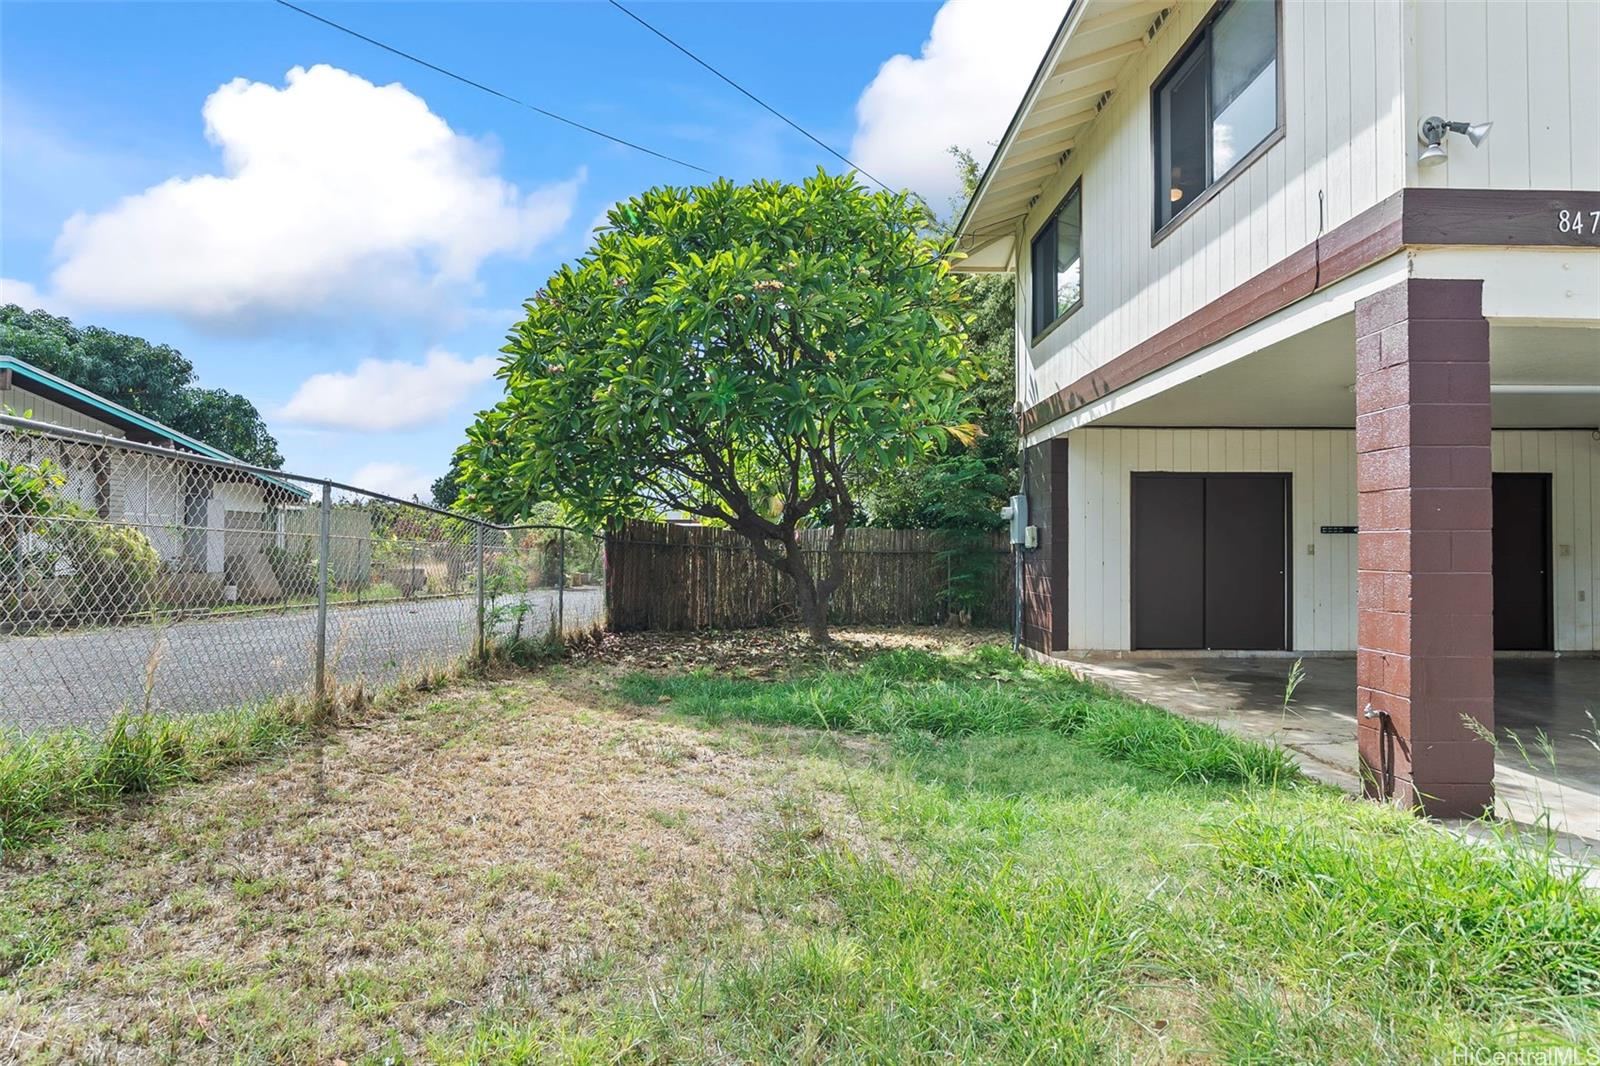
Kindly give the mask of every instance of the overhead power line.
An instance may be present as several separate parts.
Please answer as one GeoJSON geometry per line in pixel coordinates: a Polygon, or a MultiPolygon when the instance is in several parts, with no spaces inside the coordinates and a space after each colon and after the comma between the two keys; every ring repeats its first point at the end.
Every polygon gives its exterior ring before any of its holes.
{"type": "Polygon", "coordinates": [[[537,106],[388,44],[285,0],[275,0],[282,6],[334,29],[430,70],[553,120],[624,147],[707,175],[716,176],[716,172],[603,131],[562,115],[537,106]]]}
{"type": "Polygon", "coordinates": [[[893,192],[892,188],[768,103],[617,0],[608,0],[611,5],[731,87],[832,155],[886,191],[893,192]]]}

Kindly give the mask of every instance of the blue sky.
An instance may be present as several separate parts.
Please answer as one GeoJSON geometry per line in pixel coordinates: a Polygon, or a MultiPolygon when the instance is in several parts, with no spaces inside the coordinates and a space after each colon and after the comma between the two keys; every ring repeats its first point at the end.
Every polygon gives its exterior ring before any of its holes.
{"type": "MultiPolygon", "coordinates": [[[[408,495],[442,472],[474,411],[494,402],[493,358],[520,304],[560,262],[582,254],[590,230],[612,202],[655,184],[700,181],[697,174],[592,138],[411,64],[270,3],[2,3],[0,13],[0,297],[176,345],[195,363],[202,384],[243,392],[266,414],[291,469],[361,480],[408,495]]],[[[877,175],[945,203],[954,180],[943,149],[958,142],[981,152],[999,135],[1063,5],[1045,1],[932,3],[638,3],[640,13],[877,175]]],[[[831,158],[604,3],[306,3],[305,7],[536,104],[735,178],[799,178],[831,158]]]]}

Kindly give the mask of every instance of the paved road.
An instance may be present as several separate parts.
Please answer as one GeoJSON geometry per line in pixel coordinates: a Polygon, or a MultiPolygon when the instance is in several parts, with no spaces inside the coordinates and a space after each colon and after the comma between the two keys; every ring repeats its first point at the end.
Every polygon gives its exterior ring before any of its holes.
{"type": "MultiPolygon", "coordinates": [[[[38,636],[0,636],[0,727],[50,728],[68,725],[99,726],[124,706],[143,706],[147,675],[151,680],[152,706],[166,713],[192,713],[237,705],[286,693],[309,691],[314,656],[315,610],[297,609],[290,611],[193,619],[161,626],[124,626],[38,636]]],[[[328,657],[335,676],[342,681],[361,679],[378,686],[427,664],[449,664],[472,649],[476,598],[462,597],[330,607],[328,657]]],[[[596,624],[603,619],[603,595],[599,588],[566,589],[563,619],[568,633],[596,624]]],[[[555,619],[557,594],[551,589],[527,593],[524,632],[540,633],[555,619]]]]}

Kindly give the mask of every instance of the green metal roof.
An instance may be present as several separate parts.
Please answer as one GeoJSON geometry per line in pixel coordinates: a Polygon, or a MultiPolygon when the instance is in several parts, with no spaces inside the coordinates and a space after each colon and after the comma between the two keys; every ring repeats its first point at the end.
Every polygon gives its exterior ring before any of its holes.
{"type": "MultiPolygon", "coordinates": [[[[56,375],[43,370],[17,357],[0,353],[0,371],[11,370],[14,375],[34,381],[56,391],[64,393],[92,408],[109,416],[112,420],[134,426],[157,436],[164,437],[185,448],[206,457],[246,465],[243,460],[136,412],[56,375]]],[[[262,474],[252,475],[306,500],[310,497],[310,491],[262,474]]]]}

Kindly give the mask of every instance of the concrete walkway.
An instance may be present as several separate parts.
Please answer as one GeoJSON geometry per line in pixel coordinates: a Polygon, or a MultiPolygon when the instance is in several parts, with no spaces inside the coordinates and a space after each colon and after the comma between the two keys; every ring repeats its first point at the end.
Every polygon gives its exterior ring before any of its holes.
{"type": "MultiPolygon", "coordinates": [[[[1309,775],[1359,792],[1355,706],[1355,662],[1353,657],[1307,657],[1302,660],[1305,676],[1286,709],[1285,688],[1295,657],[1278,655],[1232,657],[1136,656],[1090,656],[1055,660],[1134,697],[1243,735],[1271,740],[1295,751],[1309,775]]],[[[1531,825],[1548,812],[1553,829],[1600,846],[1600,752],[1594,718],[1600,718],[1600,657],[1497,658],[1496,665],[1496,725],[1500,743],[1496,766],[1497,802],[1501,815],[1531,825]]]]}

